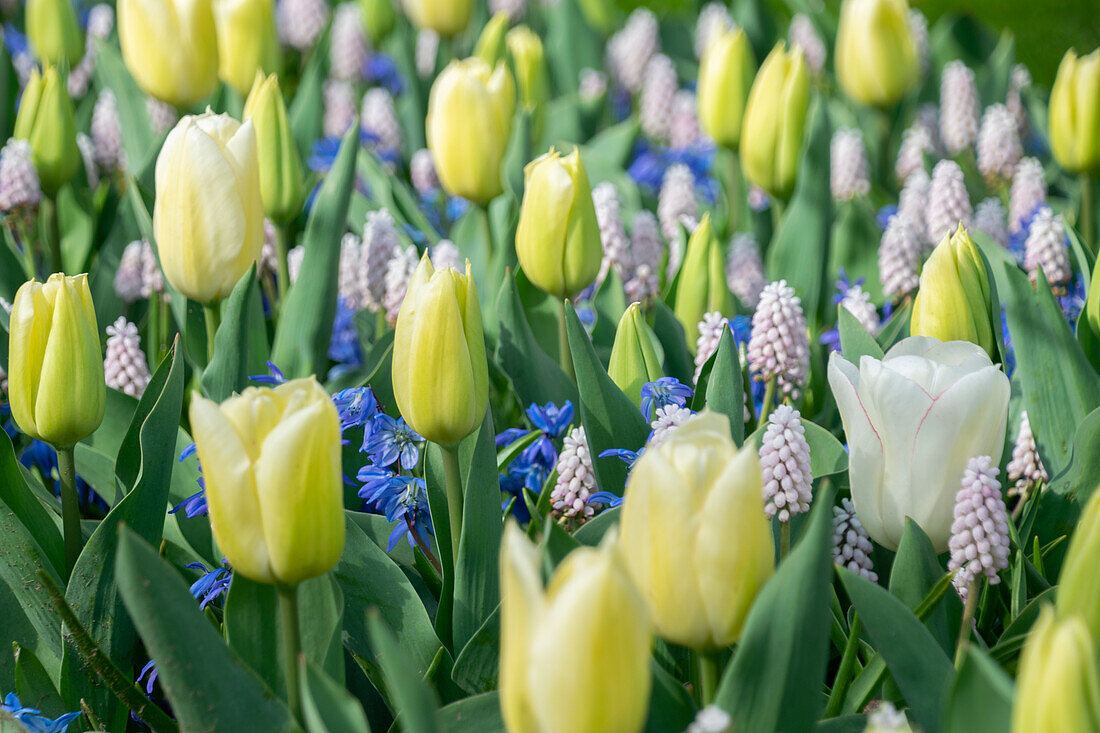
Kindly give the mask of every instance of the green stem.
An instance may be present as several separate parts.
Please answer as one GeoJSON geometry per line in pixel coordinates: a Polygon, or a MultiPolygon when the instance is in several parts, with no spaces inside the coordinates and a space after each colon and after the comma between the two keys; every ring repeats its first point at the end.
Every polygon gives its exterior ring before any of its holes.
{"type": "Polygon", "coordinates": [[[956,671],[960,668],[970,639],[972,623],[976,611],[980,587],[980,575],[970,583],[963,613],[955,658],[955,665],[956,671]]]}
{"type": "Polygon", "coordinates": [[[744,182],[738,150],[730,149],[730,177],[727,190],[728,235],[732,235],[747,223],[741,220],[745,209],[745,195],[744,182]]]}
{"type": "Polygon", "coordinates": [[[290,283],[288,260],[288,227],[284,224],[276,224],[275,229],[274,245],[275,243],[277,267],[276,272],[277,294],[278,301],[272,303],[273,310],[278,314],[278,303],[284,300],[289,289],[290,283]]]}
{"type": "Polygon", "coordinates": [[[47,232],[46,236],[49,249],[52,272],[59,273],[64,272],[61,250],[61,242],[59,216],[56,201],[43,195],[40,205],[46,220],[47,232]]]}
{"type": "Polygon", "coordinates": [[[1078,228],[1086,247],[1091,251],[1099,249],[1094,239],[1094,202],[1093,183],[1090,174],[1086,172],[1080,175],[1081,193],[1081,199],[1078,228]]]}
{"type": "Polygon", "coordinates": [[[702,707],[713,703],[715,698],[719,679],[718,652],[702,651],[697,650],[692,652],[697,665],[699,688],[699,702],[702,707]]]}
{"type": "Polygon", "coordinates": [[[148,303],[147,340],[146,349],[150,362],[156,364],[160,352],[161,314],[158,301],[159,295],[153,292],[148,303]]]}
{"type": "Polygon", "coordinates": [[[299,679],[299,659],[301,648],[297,586],[289,586],[277,585],[277,590],[281,620],[283,648],[283,660],[285,670],[288,706],[297,721],[302,721],[299,679]]]}
{"type": "Polygon", "coordinates": [[[789,555],[790,551],[791,536],[790,535],[790,526],[789,522],[780,522],[780,562],[789,555]]]}
{"type": "Polygon", "coordinates": [[[463,491],[457,446],[445,446],[441,445],[446,493],[451,536],[452,557],[457,558],[457,555],[462,528],[463,510],[463,491]]]}
{"type": "Polygon", "coordinates": [[[74,448],[70,447],[57,448],[58,468],[62,509],[66,566],[65,578],[69,577],[82,550],[82,537],[79,498],[77,493],[74,448]]]}
{"type": "Polygon", "coordinates": [[[204,305],[204,312],[206,328],[207,344],[207,365],[213,360],[215,348],[215,337],[220,324],[221,317],[220,312],[220,304],[216,302],[204,305]]]}
{"type": "Polygon", "coordinates": [[[840,714],[851,680],[854,667],[857,660],[861,630],[861,621],[858,613],[854,613],[850,631],[827,704],[824,715],[825,719],[836,717],[840,714]]]}
{"type": "Polygon", "coordinates": [[[37,275],[35,266],[34,255],[34,250],[30,239],[27,233],[27,227],[23,222],[21,217],[18,217],[13,227],[14,238],[21,251],[19,253],[22,259],[23,268],[27,279],[35,279],[37,275]]]}
{"type": "Polygon", "coordinates": [[[563,300],[560,302],[558,330],[559,360],[560,365],[563,371],[568,375],[571,380],[575,380],[575,372],[569,344],[566,314],[567,301],[563,300]]]}
{"type": "Polygon", "coordinates": [[[777,379],[773,376],[768,379],[766,384],[764,396],[757,425],[761,426],[765,424],[773,408],[776,395],[777,383],[777,379]]]}

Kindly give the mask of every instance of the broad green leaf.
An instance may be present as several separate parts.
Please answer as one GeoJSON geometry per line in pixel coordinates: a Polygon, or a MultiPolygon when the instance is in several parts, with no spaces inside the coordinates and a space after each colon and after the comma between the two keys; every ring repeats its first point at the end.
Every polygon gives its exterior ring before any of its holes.
{"type": "Polygon", "coordinates": [[[16,642],[12,642],[15,662],[14,689],[22,704],[42,711],[46,716],[55,718],[70,712],[58,694],[55,684],[47,671],[32,651],[16,642]]]}
{"type": "Polygon", "coordinates": [[[973,646],[969,646],[947,701],[945,733],[1008,733],[1011,728],[1011,716],[1013,704],[1013,680],[986,653],[973,646]]]}
{"type": "Polygon", "coordinates": [[[688,349],[685,330],[671,309],[664,302],[658,301],[654,304],[653,329],[664,352],[664,372],[689,386],[693,383],[693,377],[695,368],[693,358],[688,349]]]}
{"type": "MultiPolygon", "coordinates": [[[[310,155],[312,143],[321,136],[324,110],[323,88],[325,80],[325,68],[328,55],[328,44],[329,32],[324,32],[312,50],[312,54],[303,72],[288,109],[287,116],[291,131],[300,154],[304,157],[310,155]]],[[[359,126],[357,122],[352,127],[357,131],[359,126]]]]}
{"type": "Polygon", "coordinates": [[[500,708],[499,695],[497,690],[476,695],[447,705],[439,711],[439,730],[445,733],[504,733],[505,729],[500,708]]]}
{"type": "Polygon", "coordinates": [[[60,507],[60,502],[54,501],[56,505],[54,514],[33,494],[30,487],[23,479],[11,440],[5,431],[0,438],[0,500],[13,515],[13,517],[32,538],[39,548],[46,567],[55,575],[65,566],[63,540],[58,525],[56,514],[60,507]]]}
{"type": "MultiPolygon", "coordinates": [[[[932,543],[918,525],[910,519],[906,518],[904,531],[893,562],[889,582],[889,591],[911,609],[916,609],[947,570],[940,563],[932,543]]],[[[927,620],[926,625],[946,654],[952,654],[958,631],[962,609],[956,593],[948,593],[945,600],[927,620]]]]}
{"type": "Polygon", "coordinates": [[[434,733],[441,729],[440,716],[435,695],[410,662],[405,649],[400,644],[378,610],[372,609],[367,611],[367,624],[372,644],[378,651],[378,660],[385,683],[387,696],[397,715],[397,722],[404,733],[434,733]]]}
{"type": "Polygon", "coordinates": [[[881,232],[876,221],[876,215],[867,199],[856,199],[839,205],[833,227],[828,275],[837,277],[842,267],[852,283],[863,278],[863,290],[869,294],[872,301],[878,303],[882,301],[882,290],[879,281],[878,254],[881,232]]]}
{"type": "Polygon", "coordinates": [[[216,334],[214,356],[202,374],[201,383],[206,397],[216,402],[222,402],[234,393],[242,390],[248,385],[249,367],[255,360],[249,352],[250,340],[253,329],[250,307],[256,294],[256,266],[254,262],[249,270],[243,275],[222,307],[222,320],[216,334]]]}
{"type": "Polygon", "coordinates": [[[1047,488],[1065,496],[1073,496],[1082,507],[1094,491],[1100,486],[1100,421],[1100,407],[1092,410],[1076,428],[1069,460],[1064,471],[1051,479],[1047,488]]]}
{"type": "Polygon", "coordinates": [[[522,405],[534,403],[543,404],[552,401],[561,404],[566,400],[577,402],[576,386],[554,360],[541,349],[529,325],[517,292],[514,277],[505,277],[497,300],[496,309],[499,315],[499,334],[496,346],[495,359],[509,379],[522,405]]]}
{"type": "Polygon", "coordinates": [[[745,408],[742,370],[737,349],[730,329],[725,327],[704,384],[697,387],[705,393],[705,405],[713,411],[725,414],[730,420],[732,436],[738,447],[743,443],[745,430],[744,415],[745,408]]]}
{"type": "Polygon", "coordinates": [[[472,694],[487,692],[494,689],[497,685],[499,662],[500,628],[499,605],[460,651],[456,659],[452,671],[452,680],[461,688],[472,694]]]}
{"type": "Polygon", "coordinates": [[[359,701],[315,664],[307,662],[301,665],[300,681],[303,715],[307,733],[370,733],[370,728],[362,707],[359,701]]]}
{"type": "Polygon", "coordinates": [[[879,360],[883,359],[883,350],[875,339],[846,307],[840,306],[838,310],[838,318],[837,322],[840,338],[842,356],[848,361],[858,366],[862,356],[867,355],[879,360]]]}

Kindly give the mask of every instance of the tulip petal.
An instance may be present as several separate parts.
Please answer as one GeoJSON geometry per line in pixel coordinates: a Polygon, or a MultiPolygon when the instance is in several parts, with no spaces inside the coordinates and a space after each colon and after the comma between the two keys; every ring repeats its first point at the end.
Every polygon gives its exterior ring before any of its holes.
{"type": "Polygon", "coordinates": [[[537,733],[538,729],[526,681],[527,671],[530,666],[530,636],[541,627],[544,604],[537,550],[517,525],[509,521],[505,528],[500,554],[501,607],[500,616],[500,666],[498,674],[502,715],[509,730],[537,733]]]}
{"type": "Polygon", "coordinates": [[[50,308],[43,292],[43,286],[33,280],[25,283],[17,291],[9,319],[8,397],[13,416],[22,431],[33,437],[41,439],[35,420],[35,406],[40,382],[39,377],[41,371],[50,329],[50,308]]]}

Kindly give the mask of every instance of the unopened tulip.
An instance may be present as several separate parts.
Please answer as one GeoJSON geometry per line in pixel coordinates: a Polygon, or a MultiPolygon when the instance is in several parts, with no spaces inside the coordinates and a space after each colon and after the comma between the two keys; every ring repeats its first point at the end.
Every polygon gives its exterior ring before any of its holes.
{"type": "Polygon", "coordinates": [[[393,4],[394,0],[359,0],[359,4],[363,11],[363,20],[372,44],[376,46],[382,42],[393,29],[396,21],[396,15],[393,4]]]}
{"type": "Polygon", "coordinates": [[[75,112],[64,82],[54,67],[48,67],[42,76],[34,69],[24,89],[15,122],[13,138],[27,140],[31,148],[33,161],[38,173],[42,190],[48,195],[53,196],[63,184],[70,180],[79,168],[81,157],[76,138],[75,112]]]}
{"type": "Polygon", "coordinates": [[[227,296],[252,263],[260,258],[263,242],[263,211],[255,130],[251,121],[241,124],[227,115],[216,115],[209,111],[201,116],[185,116],[169,134],[159,154],[156,166],[156,200],[153,221],[161,268],[172,287],[198,303],[210,304],[227,296]]]}
{"type": "Polygon", "coordinates": [[[719,33],[707,46],[700,63],[697,91],[699,123],[703,129],[717,144],[736,151],[740,141],[745,106],[756,70],[756,66],[751,45],[743,30],[738,28],[733,30],[719,33]]]}
{"type": "Polygon", "coordinates": [[[694,352],[698,335],[698,324],[705,313],[716,311],[729,318],[734,315],[733,299],[726,280],[724,258],[720,244],[714,235],[709,214],[705,214],[688,242],[684,261],[681,267],[673,311],[684,328],[689,349],[694,352]]]}
{"type": "Polygon", "coordinates": [[[602,256],[600,234],[587,175],[578,149],[564,158],[552,148],[548,153],[528,164],[525,169],[525,188],[515,242],[517,258],[526,276],[538,288],[559,299],[573,297],[594,281],[599,272],[602,256]]]}
{"type": "Polygon", "coordinates": [[[520,106],[530,111],[539,110],[549,96],[547,73],[543,45],[540,37],[525,26],[518,26],[508,33],[506,39],[507,48],[512,59],[520,106]]]}
{"type": "Polygon", "coordinates": [[[1100,170],[1100,49],[1095,50],[1087,56],[1078,57],[1074,49],[1070,49],[1064,56],[1060,65],[1051,91],[1049,112],[1051,149],[1058,163],[1067,171],[1075,173],[1083,172],[1094,173],[1100,170]]]}
{"type": "Polygon", "coordinates": [[[835,352],[830,356],[828,379],[839,408],[849,448],[849,473],[853,502],[860,521],[872,539],[890,550],[896,549],[904,531],[906,517],[912,518],[928,536],[939,553],[948,548],[956,496],[969,459],[976,456],[990,456],[994,465],[998,464],[1003,451],[1010,388],[1008,379],[982,348],[968,341],[943,342],[926,336],[911,336],[892,347],[881,360],[865,355],[856,366],[835,352]]]}
{"type": "Polygon", "coordinates": [[[1029,633],[1019,660],[1016,684],[1017,692],[1012,712],[1012,733],[1048,733],[1075,731],[1095,733],[1100,730],[1100,680],[1097,669],[1095,642],[1082,618],[1073,615],[1065,616],[1046,606],[1029,633]]]}
{"type": "Polygon", "coordinates": [[[898,103],[917,79],[920,63],[917,47],[909,23],[910,10],[906,0],[845,0],[842,6],[836,41],[836,68],[838,80],[847,95],[860,103],[882,107],[890,106],[898,103]]]}
{"type": "Polygon", "coordinates": [[[95,311],[85,273],[72,277],[54,273],[44,284],[32,280],[23,284],[16,293],[11,313],[8,359],[8,394],[12,415],[23,433],[61,448],[69,448],[95,431],[102,421],[106,402],[104,370],[95,311]]]}
{"type": "Polygon", "coordinates": [[[944,341],[969,341],[983,348],[991,357],[996,355],[996,345],[990,311],[990,289],[983,259],[966,230],[960,225],[955,232],[941,241],[922,268],[917,295],[913,303],[910,330],[911,335],[928,336],[944,341]]]}
{"type": "Polygon", "coordinates": [[[495,66],[504,57],[505,45],[505,39],[509,26],[509,17],[507,13],[502,11],[493,15],[483,28],[475,46],[474,55],[482,60],[491,67],[495,66]]]}
{"type": "Polygon", "coordinates": [[[429,98],[426,122],[426,139],[443,186],[450,193],[484,205],[502,191],[501,167],[510,133],[515,103],[515,86],[513,78],[502,61],[494,68],[475,57],[450,63],[434,82],[429,98]]]}
{"type": "Polygon", "coordinates": [[[219,77],[241,95],[248,93],[258,72],[273,74],[279,71],[281,60],[281,50],[275,24],[273,0],[214,0],[213,6],[218,46],[219,77]]]}
{"type": "Polygon", "coordinates": [[[789,53],[781,42],[772,51],[765,60],[755,78],[748,99],[741,131],[740,152],[743,171],[748,180],[768,192],[781,198],[787,198],[793,189],[808,111],[810,92],[810,77],[800,49],[794,48],[789,53]]]}
{"type": "Polygon", "coordinates": [[[289,221],[299,213],[304,196],[303,178],[300,157],[287,117],[286,107],[279,87],[278,78],[273,74],[265,79],[261,73],[257,73],[256,79],[244,106],[244,118],[251,121],[254,127],[257,144],[260,186],[265,214],[274,221],[281,222],[289,221]]]}
{"type": "Polygon", "coordinates": [[[501,614],[500,653],[500,705],[505,724],[510,733],[637,733],[644,726],[649,704],[651,627],[641,598],[627,575],[611,536],[597,548],[576,548],[560,564],[544,589],[537,549],[513,522],[506,524],[500,555],[501,614]]]}
{"type": "Polygon", "coordinates": [[[478,428],[484,418],[488,402],[488,373],[481,314],[476,287],[467,261],[465,275],[452,268],[435,269],[426,253],[412,275],[395,326],[392,369],[394,393],[399,411],[409,425],[424,438],[444,446],[454,446],[478,428]]]}
{"type": "Polygon", "coordinates": [[[762,471],[755,445],[750,441],[739,451],[730,436],[728,417],[705,411],[684,423],[656,447],[649,447],[631,470],[620,520],[620,543],[629,573],[645,598],[661,638],[699,650],[723,647],[736,641],[755,598],[773,573],[774,553],[771,529],[764,512],[762,471]]]}
{"type": "Polygon", "coordinates": [[[325,573],[338,562],[344,546],[345,528],[339,415],[331,398],[313,378],[292,380],[272,388],[249,388],[219,405],[194,393],[189,412],[192,430],[203,472],[211,525],[217,545],[235,571],[256,582],[290,586],[325,573]]]}
{"type": "Polygon", "coordinates": [[[1096,581],[1095,573],[1100,560],[1100,492],[1094,491],[1074,529],[1058,581],[1057,610],[1062,616],[1079,615],[1089,629],[1090,635],[1095,639],[1100,632],[1100,585],[1096,581]]]}
{"type": "Polygon", "coordinates": [[[25,27],[28,40],[39,62],[46,66],[54,66],[66,61],[70,67],[74,66],[82,59],[84,52],[84,36],[78,25],[70,0],[27,0],[25,7],[25,27]]]}
{"type": "Polygon", "coordinates": [[[635,302],[628,307],[618,324],[609,362],[608,374],[618,387],[637,405],[641,405],[641,389],[646,383],[655,381],[663,376],[661,360],[658,354],[660,348],[655,334],[646,321],[640,302],[635,302]]]}
{"type": "Polygon", "coordinates": [[[119,37],[124,63],[142,91],[177,107],[188,108],[214,91],[218,83],[219,56],[211,0],[118,0],[118,15],[119,37]]]}
{"type": "Polygon", "coordinates": [[[430,29],[442,36],[449,37],[459,34],[466,28],[471,18],[474,4],[474,0],[404,0],[404,8],[409,17],[416,26],[421,29],[430,29]]]}

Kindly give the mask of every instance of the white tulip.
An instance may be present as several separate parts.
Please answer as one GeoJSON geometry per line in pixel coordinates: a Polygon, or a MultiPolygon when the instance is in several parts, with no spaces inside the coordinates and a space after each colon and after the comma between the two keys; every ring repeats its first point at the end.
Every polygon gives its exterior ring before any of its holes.
{"type": "Polygon", "coordinates": [[[916,336],[900,341],[880,360],[864,355],[858,367],[834,352],[829,360],[829,381],[841,414],[849,449],[849,476],[856,513],[872,539],[887,548],[896,549],[902,537],[906,517],[912,518],[927,534],[938,552],[947,550],[956,493],[969,458],[986,454],[999,464],[1004,442],[1010,389],[1008,378],[979,345],[963,341],[942,342],[935,338],[916,336]]]}

